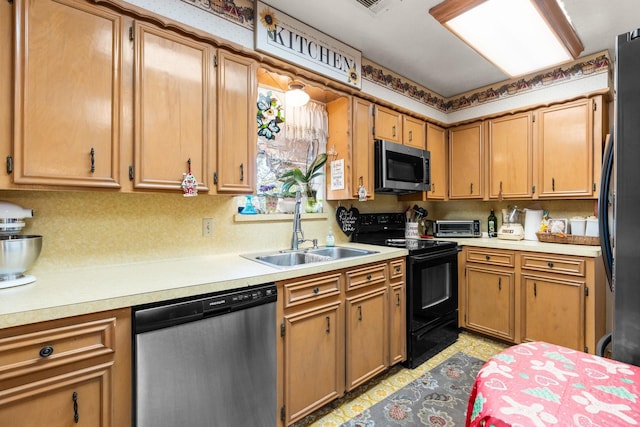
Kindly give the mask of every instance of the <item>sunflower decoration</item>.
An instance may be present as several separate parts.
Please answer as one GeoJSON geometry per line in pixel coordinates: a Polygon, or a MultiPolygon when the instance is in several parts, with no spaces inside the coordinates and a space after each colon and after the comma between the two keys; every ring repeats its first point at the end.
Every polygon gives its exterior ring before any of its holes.
{"type": "Polygon", "coordinates": [[[357,84],[359,79],[359,75],[355,68],[355,67],[351,68],[350,68],[348,72],[348,79],[349,83],[356,84],[357,84]]]}
{"type": "Polygon", "coordinates": [[[267,31],[271,33],[275,31],[279,22],[275,16],[274,12],[269,9],[270,8],[265,8],[260,14],[260,21],[263,26],[267,31]]]}
{"type": "Polygon", "coordinates": [[[257,113],[258,136],[262,136],[270,140],[275,139],[275,134],[281,131],[279,124],[283,123],[285,120],[282,112],[283,108],[279,99],[273,95],[271,91],[267,91],[266,93],[259,93],[257,105],[258,110],[257,113]]]}

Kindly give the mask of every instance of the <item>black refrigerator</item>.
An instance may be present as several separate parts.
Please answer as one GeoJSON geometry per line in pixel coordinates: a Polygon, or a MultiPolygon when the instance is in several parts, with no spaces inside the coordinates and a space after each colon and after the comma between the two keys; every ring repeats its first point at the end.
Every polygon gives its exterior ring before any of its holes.
{"type": "Polygon", "coordinates": [[[615,76],[615,117],[612,143],[608,144],[604,158],[599,207],[600,237],[605,267],[613,295],[613,322],[611,336],[604,337],[599,346],[599,352],[610,343],[611,357],[616,360],[640,366],[640,29],[628,33],[619,35],[616,41],[615,76]]]}

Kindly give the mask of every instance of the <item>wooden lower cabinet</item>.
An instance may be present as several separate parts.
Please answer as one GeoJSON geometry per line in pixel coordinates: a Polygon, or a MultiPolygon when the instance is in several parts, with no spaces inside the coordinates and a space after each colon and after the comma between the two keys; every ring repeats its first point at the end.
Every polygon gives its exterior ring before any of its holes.
{"type": "Polygon", "coordinates": [[[130,346],[131,341],[130,314],[128,309],[111,311],[0,330],[0,426],[34,426],[45,425],[53,427],[83,426],[92,427],[115,427],[131,425],[131,357],[130,346]]]}
{"type": "Polygon", "coordinates": [[[370,264],[356,268],[337,270],[278,282],[278,311],[280,342],[277,347],[278,359],[278,384],[279,426],[288,426],[386,370],[390,365],[390,351],[393,355],[392,365],[406,359],[404,331],[400,331],[404,324],[397,319],[392,322],[389,315],[392,304],[389,298],[391,285],[404,305],[404,257],[389,261],[370,264]],[[390,343],[389,336],[392,330],[400,336],[390,343]]]}
{"type": "Polygon", "coordinates": [[[598,340],[605,334],[605,317],[606,281],[601,257],[589,257],[465,247],[460,258],[465,279],[460,282],[461,307],[460,323],[465,328],[513,343],[543,341],[594,354],[598,340]]]}

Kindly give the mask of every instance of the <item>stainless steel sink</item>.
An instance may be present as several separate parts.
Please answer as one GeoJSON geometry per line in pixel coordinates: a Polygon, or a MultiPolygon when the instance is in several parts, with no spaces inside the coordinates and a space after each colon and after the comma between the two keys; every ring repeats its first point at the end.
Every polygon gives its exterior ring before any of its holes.
{"type": "Polygon", "coordinates": [[[295,251],[286,250],[282,251],[242,255],[245,258],[278,268],[290,267],[300,265],[324,262],[378,253],[377,251],[342,247],[322,247],[313,249],[313,248],[295,251]]]}

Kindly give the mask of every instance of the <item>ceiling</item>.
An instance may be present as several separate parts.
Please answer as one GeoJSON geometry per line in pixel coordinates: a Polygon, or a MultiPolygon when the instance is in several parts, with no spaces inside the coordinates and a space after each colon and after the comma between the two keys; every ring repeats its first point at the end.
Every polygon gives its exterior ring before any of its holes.
{"type": "MultiPolygon", "coordinates": [[[[444,97],[449,97],[509,79],[505,74],[474,51],[438,23],[428,12],[431,8],[443,0],[380,0],[378,6],[383,6],[376,14],[355,0],[332,0],[312,1],[290,0],[263,0],[263,2],[332,37],[361,51],[362,56],[444,97]]],[[[640,8],[637,0],[562,0],[584,47],[581,57],[608,49],[611,59],[615,54],[615,39],[617,35],[640,27],[640,8]]],[[[377,0],[368,0],[369,5],[377,0]]]]}

